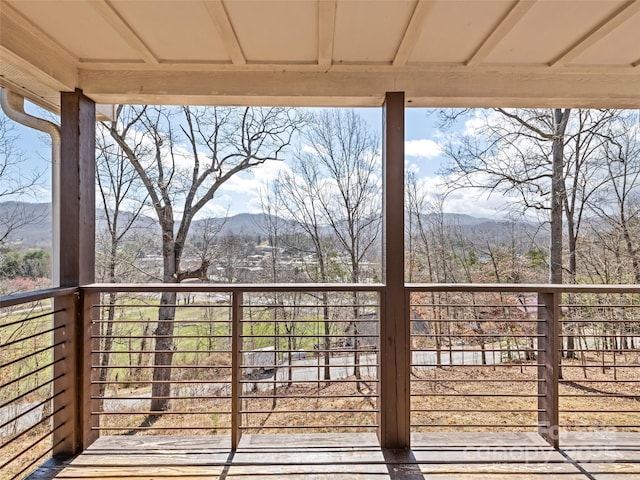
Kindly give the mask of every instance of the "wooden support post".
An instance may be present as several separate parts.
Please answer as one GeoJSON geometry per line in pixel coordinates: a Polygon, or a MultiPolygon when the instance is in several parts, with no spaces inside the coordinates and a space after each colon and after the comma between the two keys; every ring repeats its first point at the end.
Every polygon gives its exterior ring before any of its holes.
{"type": "MultiPolygon", "coordinates": [[[[78,286],[94,282],[95,260],[95,103],[77,90],[61,93],[61,161],[60,166],[61,180],[59,225],[55,225],[60,234],[60,286],[78,286]]],[[[91,428],[91,400],[89,396],[90,384],[90,332],[92,323],[90,318],[87,298],[83,298],[74,318],[75,322],[72,353],[67,352],[68,359],[75,362],[75,387],[64,394],[64,402],[74,419],[75,438],[73,442],[73,454],[85,449],[97,438],[97,432],[91,428]]]]}
{"type": "Polygon", "coordinates": [[[383,237],[382,268],[385,287],[381,304],[379,390],[380,395],[379,418],[379,440],[383,448],[410,448],[410,336],[407,301],[404,286],[404,92],[392,92],[386,94],[383,110],[383,237]]]}
{"type": "Polygon", "coordinates": [[[234,292],[232,295],[232,315],[231,336],[232,368],[232,386],[231,425],[231,435],[232,451],[238,448],[241,437],[241,405],[242,385],[240,382],[241,378],[241,343],[242,323],[241,325],[243,296],[242,292],[234,292]]]}
{"type": "Polygon", "coordinates": [[[560,350],[559,326],[560,322],[560,293],[544,293],[538,292],[538,299],[538,350],[538,380],[543,380],[538,382],[538,407],[539,411],[538,418],[538,433],[546,441],[555,448],[559,448],[559,430],[558,397],[560,350]]]}

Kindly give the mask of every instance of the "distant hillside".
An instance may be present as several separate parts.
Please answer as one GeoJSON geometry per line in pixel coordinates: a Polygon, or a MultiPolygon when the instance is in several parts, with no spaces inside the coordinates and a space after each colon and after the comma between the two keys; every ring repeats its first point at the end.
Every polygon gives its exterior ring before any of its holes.
{"type": "MultiPolygon", "coordinates": [[[[547,229],[541,229],[538,225],[521,221],[515,223],[487,218],[477,218],[469,215],[456,213],[444,213],[442,219],[443,224],[449,228],[454,229],[465,235],[478,235],[495,239],[498,243],[514,237],[521,241],[527,241],[535,236],[541,244],[548,236],[547,229]]],[[[10,235],[8,241],[12,246],[23,249],[36,248],[45,248],[51,245],[51,204],[45,203],[0,202],[0,222],[14,212],[19,211],[21,216],[32,219],[32,222],[22,226],[10,235]]],[[[191,235],[196,234],[204,228],[220,230],[218,234],[222,236],[230,234],[246,236],[254,238],[264,237],[268,229],[268,217],[264,214],[241,213],[227,218],[213,218],[197,220],[193,222],[191,235]]],[[[139,215],[128,237],[135,238],[150,231],[159,234],[157,222],[152,216],[139,215]]],[[[97,211],[97,230],[99,234],[108,228],[102,211],[97,211]]],[[[290,221],[279,219],[282,230],[292,231],[296,229],[295,224],[290,221]]],[[[424,225],[432,225],[440,220],[434,215],[423,215],[424,225]]],[[[121,219],[123,223],[131,218],[132,213],[122,212],[121,219]]],[[[331,233],[327,226],[325,233],[331,233]]]]}
{"type": "Polygon", "coordinates": [[[27,249],[32,248],[46,248],[51,246],[52,216],[51,203],[31,203],[10,201],[8,202],[0,202],[0,228],[5,229],[5,223],[16,224],[12,219],[17,218],[22,225],[18,228],[12,231],[6,241],[14,247],[27,249]],[[29,222],[23,224],[23,219],[29,222]]]}

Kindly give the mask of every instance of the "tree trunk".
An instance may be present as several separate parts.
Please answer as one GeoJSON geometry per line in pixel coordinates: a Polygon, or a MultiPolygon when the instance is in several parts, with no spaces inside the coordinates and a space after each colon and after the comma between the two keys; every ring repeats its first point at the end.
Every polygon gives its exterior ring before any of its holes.
{"type": "MultiPolygon", "coordinates": [[[[158,312],[158,324],[154,335],[155,343],[153,369],[152,396],[150,410],[154,412],[160,412],[168,410],[170,406],[172,361],[174,349],[174,324],[176,309],[176,302],[177,294],[173,292],[163,292],[160,299],[160,304],[158,312]]],[[[179,260],[176,253],[178,249],[173,237],[173,217],[171,207],[164,208],[161,224],[163,235],[163,282],[168,283],[176,283],[179,260]]],[[[147,421],[154,422],[158,417],[151,416],[147,421]]]]}
{"type": "Polygon", "coordinates": [[[171,370],[174,348],[174,328],[176,292],[163,292],[161,298],[158,316],[158,325],[154,334],[155,338],[154,363],[151,406],[150,410],[156,412],[160,412],[168,410],[170,405],[171,385],[171,370]]]}
{"type": "Polygon", "coordinates": [[[565,191],[564,186],[564,129],[562,128],[563,120],[566,126],[563,113],[561,109],[554,109],[555,130],[556,134],[553,140],[552,149],[552,165],[551,208],[550,216],[551,230],[550,253],[550,267],[549,282],[555,284],[562,284],[562,270],[563,260],[562,256],[563,240],[563,207],[565,191]]]}

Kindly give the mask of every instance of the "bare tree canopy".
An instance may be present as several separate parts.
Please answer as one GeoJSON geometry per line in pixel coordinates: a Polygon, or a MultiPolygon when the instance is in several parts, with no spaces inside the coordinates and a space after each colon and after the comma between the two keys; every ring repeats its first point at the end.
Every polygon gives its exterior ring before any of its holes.
{"type": "MultiPolygon", "coordinates": [[[[137,173],[148,195],[150,206],[156,213],[162,233],[163,281],[169,283],[179,282],[189,278],[206,278],[210,262],[210,258],[202,258],[200,266],[189,270],[183,269],[181,263],[190,228],[195,216],[213,199],[220,186],[238,173],[271,160],[280,160],[301,120],[297,111],[284,108],[157,107],[148,106],[135,107],[119,106],[116,121],[106,124],[112,138],[121,149],[137,173]]],[[[156,336],[156,349],[153,378],[151,411],[167,410],[170,387],[173,337],[176,298],[174,293],[164,293],[161,298],[156,336]]]]}
{"type": "MultiPolygon", "coordinates": [[[[559,109],[499,109],[475,111],[467,132],[462,135],[452,135],[445,147],[445,153],[451,160],[451,166],[445,170],[451,189],[472,187],[502,194],[511,199],[511,207],[519,208],[521,213],[531,209],[547,213],[551,228],[550,271],[550,283],[562,283],[562,272],[567,271],[571,284],[576,280],[576,246],[586,209],[604,183],[606,176],[603,168],[606,145],[613,140],[611,126],[620,115],[620,111],[613,110],[559,109]],[[566,229],[568,245],[568,264],[563,261],[563,233],[566,229]]],[[[460,118],[460,112],[445,112],[445,125],[450,125],[460,118]]]]}

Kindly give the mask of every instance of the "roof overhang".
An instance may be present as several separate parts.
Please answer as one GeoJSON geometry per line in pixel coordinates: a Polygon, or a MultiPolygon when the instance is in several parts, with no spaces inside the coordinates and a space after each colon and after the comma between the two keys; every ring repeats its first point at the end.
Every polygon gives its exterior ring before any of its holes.
{"type": "Polygon", "coordinates": [[[387,91],[405,91],[407,105],[435,107],[462,106],[612,107],[640,108],[640,0],[211,0],[165,0],[160,2],[127,0],[0,0],[0,84],[51,110],[59,109],[59,92],[80,89],[99,104],[136,103],[161,104],[335,106],[380,106],[387,91]]]}

